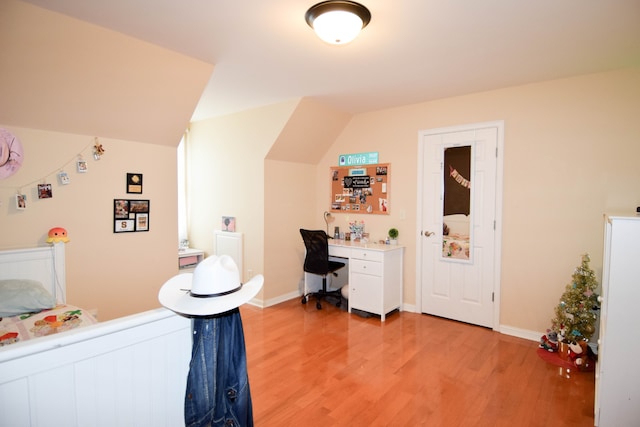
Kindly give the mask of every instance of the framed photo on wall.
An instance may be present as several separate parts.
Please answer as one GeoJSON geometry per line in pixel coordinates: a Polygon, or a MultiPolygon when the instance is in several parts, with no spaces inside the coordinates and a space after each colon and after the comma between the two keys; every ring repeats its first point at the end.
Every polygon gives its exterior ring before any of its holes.
{"type": "Polygon", "coordinates": [[[150,200],[119,199],[114,199],[113,233],[149,231],[150,207],[150,200]]]}
{"type": "Polygon", "coordinates": [[[235,232],[236,230],[236,221],[235,217],[226,216],[222,216],[222,230],[224,231],[235,232]]]}
{"type": "Polygon", "coordinates": [[[127,173],[127,177],[126,190],[127,193],[136,194],[142,194],[143,190],[143,175],[140,173],[127,173]]]}

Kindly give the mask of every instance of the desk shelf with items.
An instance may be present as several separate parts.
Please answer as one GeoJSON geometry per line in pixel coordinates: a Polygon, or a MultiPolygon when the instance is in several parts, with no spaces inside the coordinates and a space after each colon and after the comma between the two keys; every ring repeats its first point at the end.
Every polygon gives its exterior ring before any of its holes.
{"type": "Polygon", "coordinates": [[[183,249],[180,249],[178,253],[178,268],[180,272],[188,271],[192,271],[197,265],[200,262],[204,259],[204,251],[198,249],[187,248],[183,249]]]}

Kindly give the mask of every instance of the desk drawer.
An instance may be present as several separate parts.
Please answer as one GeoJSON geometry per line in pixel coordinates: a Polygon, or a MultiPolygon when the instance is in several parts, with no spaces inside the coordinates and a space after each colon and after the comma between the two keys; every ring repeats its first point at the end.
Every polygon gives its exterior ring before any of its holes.
{"type": "Polygon", "coordinates": [[[381,262],[370,261],[366,261],[358,259],[351,259],[349,266],[351,273],[360,273],[372,275],[377,276],[381,276],[383,271],[381,262]]]}
{"type": "Polygon", "coordinates": [[[332,256],[344,258],[349,258],[351,253],[351,249],[343,246],[337,246],[329,245],[329,256],[332,256]]]}
{"type": "Polygon", "coordinates": [[[374,261],[383,262],[383,252],[379,251],[363,249],[359,248],[352,248],[351,257],[357,259],[374,261]]]}

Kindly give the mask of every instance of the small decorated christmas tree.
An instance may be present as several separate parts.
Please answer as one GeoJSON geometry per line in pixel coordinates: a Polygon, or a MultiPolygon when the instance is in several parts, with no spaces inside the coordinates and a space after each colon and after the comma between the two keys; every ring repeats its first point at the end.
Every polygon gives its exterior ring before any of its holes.
{"type": "Polygon", "coordinates": [[[589,266],[590,259],[588,254],[584,254],[580,266],[576,268],[572,276],[572,282],[567,285],[558,305],[555,309],[555,316],[552,320],[552,330],[557,333],[559,341],[571,343],[576,343],[583,340],[588,341],[595,330],[596,315],[594,311],[598,309],[597,295],[595,291],[598,285],[594,272],[589,266]]]}

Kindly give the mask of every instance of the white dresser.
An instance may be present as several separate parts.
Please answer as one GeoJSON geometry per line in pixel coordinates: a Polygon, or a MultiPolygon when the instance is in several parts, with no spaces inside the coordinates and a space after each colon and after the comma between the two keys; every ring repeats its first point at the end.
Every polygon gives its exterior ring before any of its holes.
{"type": "Polygon", "coordinates": [[[636,426],[640,425],[640,372],[636,365],[640,349],[640,215],[605,215],[605,241],[602,282],[600,330],[598,342],[598,361],[596,367],[595,414],[595,424],[601,427],[636,426]]]}
{"type": "Polygon", "coordinates": [[[348,283],[349,287],[348,310],[356,309],[376,314],[381,316],[381,321],[385,321],[386,314],[396,309],[401,310],[402,306],[403,286],[403,260],[404,246],[371,243],[367,244],[337,240],[329,242],[329,256],[348,259],[348,283]]]}

